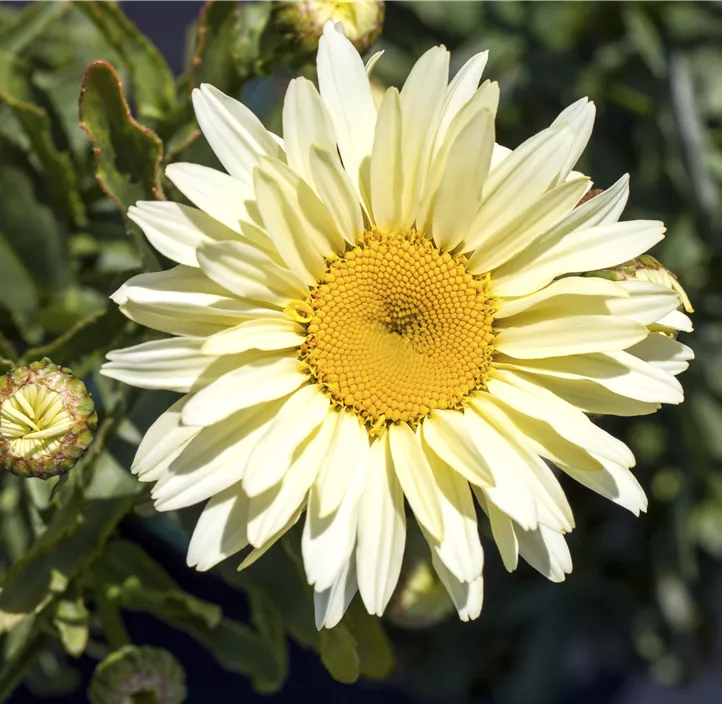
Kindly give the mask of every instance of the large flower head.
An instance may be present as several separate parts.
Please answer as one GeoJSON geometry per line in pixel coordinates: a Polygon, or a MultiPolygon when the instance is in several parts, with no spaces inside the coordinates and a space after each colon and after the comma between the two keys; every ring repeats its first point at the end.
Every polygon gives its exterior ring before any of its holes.
{"type": "Polygon", "coordinates": [[[319,89],[302,77],[290,82],[283,109],[283,140],[268,131],[245,106],[206,84],[193,94],[200,128],[228,173],[190,164],[168,166],[167,175],[198,209],[168,202],[141,202],[129,213],[156,248],[179,264],[170,271],[136,276],[113,296],[128,318],[173,336],[111,353],[104,374],[137,386],[169,389],[186,394],[147,431],[132,469],[144,481],[156,482],[152,495],[161,511],[208,501],[192,538],[188,563],[202,570],[251,545],[245,565],[256,559],[299,520],[303,521],[302,552],[307,578],[315,588],[317,625],[334,626],[357,590],[370,613],[382,614],[397,583],[405,544],[407,502],[430,547],[434,567],[464,619],[475,618],[481,610],[483,553],[477,524],[477,503],[485,514],[506,567],[513,571],[520,555],[551,580],[562,580],[572,565],[564,537],[575,521],[553,466],[635,513],[646,508],[645,494],[630,470],[635,460],[628,447],[592,423],[587,414],[638,415],[683,399],[676,377],[693,355],[682,343],[648,329],[679,306],[679,294],[662,284],[639,280],[612,281],[580,274],[630,261],[663,238],[663,224],[651,221],[618,222],[629,194],[627,176],[576,208],[591,184],[573,169],[591,134],[595,107],[585,99],[571,105],[549,127],[511,151],[495,144],[494,118],[500,93],[496,82],[479,83],[487,54],[473,56],[449,83],[449,54],[443,46],[430,49],[415,65],[401,91],[391,87],[376,108],[363,61],[336,25],[326,25],[317,57],[319,89]]]}

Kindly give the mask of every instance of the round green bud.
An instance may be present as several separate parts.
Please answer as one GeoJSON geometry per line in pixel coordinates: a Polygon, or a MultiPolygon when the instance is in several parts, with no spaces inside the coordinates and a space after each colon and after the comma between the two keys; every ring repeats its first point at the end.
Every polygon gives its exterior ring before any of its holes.
{"type": "Polygon", "coordinates": [[[97,423],[97,416],[92,398],[82,381],[73,375],[69,369],[60,367],[46,358],[29,365],[15,368],[0,378],[0,467],[20,476],[46,479],[70,471],[91,444],[97,423]]]}
{"type": "Polygon", "coordinates": [[[272,20],[279,33],[302,52],[315,52],[325,24],[329,19],[342,24],[345,36],[351,41],[360,53],[365,53],[381,33],[385,12],[385,3],[381,0],[300,0],[298,1],[282,1],[272,3],[272,20]]]}
{"type": "Polygon", "coordinates": [[[154,647],[128,645],[112,653],[97,666],[89,685],[88,696],[91,704],[179,704],[185,700],[187,694],[185,672],[176,658],[166,650],[154,647]]]}

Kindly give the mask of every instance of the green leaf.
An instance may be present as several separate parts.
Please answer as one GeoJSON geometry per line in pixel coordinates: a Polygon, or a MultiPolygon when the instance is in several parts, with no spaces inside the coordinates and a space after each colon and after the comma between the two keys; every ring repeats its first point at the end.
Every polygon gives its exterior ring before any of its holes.
{"type": "Polygon", "coordinates": [[[158,49],[127,19],[118,5],[108,2],[82,2],[74,6],[82,12],[96,25],[107,41],[121,56],[131,77],[134,99],[140,116],[145,119],[162,120],[168,116],[173,107],[175,92],[173,75],[158,49]]]}
{"type": "Polygon", "coordinates": [[[77,594],[73,599],[60,599],[56,606],[53,622],[58,630],[62,644],[68,654],[74,657],[78,657],[84,652],[88,642],[89,630],[89,614],[81,595],[77,594]]]}
{"type": "Polygon", "coordinates": [[[67,225],[83,226],[88,223],[78,185],[77,175],[69,155],[58,150],[53,141],[51,120],[45,110],[31,101],[31,91],[29,80],[18,65],[14,56],[0,51],[0,102],[4,102],[10,109],[22,127],[40,164],[42,174],[54,209],[67,225]]]}
{"type": "Polygon", "coordinates": [[[284,669],[278,660],[271,643],[247,626],[222,617],[220,607],[200,600],[184,592],[173,590],[161,591],[147,588],[135,577],[129,577],[115,595],[120,606],[127,609],[149,612],[173,626],[190,634],[210,651],[224,669],[251,677],[256,688],[260,691],[274,691],[283,679],[284,669]]]}
{"type": "Polygon", "coordinates": [[[352,684],[358,679],[360,672],[360,661],[355,639],[345,624],[343,622],[331,629],[324,628],[320,632],[320,653],[322,662],[333,678],[342,683],[352,684]]]}
{"type": "Polygon", "coordinates": [[[365,609],[360,599],[356,598],[352,602],[343,620],[349,629],[355,641],[360,663],[360,671],[364,676],[375,679],[385,679],[390,675],[394,665],[394,657],[391,644],[380,619],[369,614],[365,609]]]}
{"type": "Polygon", "coordinates": [[[189,89],[196,87],[202,83],[207,82],[227,93],[237,91],[243,80],[236,66],[232,53],[241,33],[240,10],[237,2],[211,1],[205,3],[199,16],[197,29],[195,50],[192,61],[189,89]]]}
{"type": "Polygon", "coordinates": [[[28,315],[36,310],[38,303],[38,298],[35,285],[29,272],[10,246],[4,236],[0,232],[0,305],[13,313],[28,315]]]}
{"type": "MultiPolygon", "coordinates": [[[[136,122],[132,117],[122,91],[120,79],[111,65],[103,61],[96,61],[88,67],[82,84],[80,100],[80,124],[91,140],[95,157],[95,176],[101,187],[125,215],[128,207],[139,200],[163,199],[158,171],[162,157],[162,142],[153,132],[136,122]]],[[[154,252],[137,227],[129,223],[129,230],[147,269],[158,269],[158,264],[154,252]]]]}
{"type": "Polygon", "coordinates": [[[70,496],[56,513],[47,529],[20,560],[11,566],[4,576],[0,598],[0,610],[8,620],[19,620],[29,614],[38,613],[58,595],[64,593],[70,582],[98,557],[105,543],[119,522],[132,507],[142,487],[106,453],[96,461],[92,478],[84,496],[79,485],[70,486],[70,496]]]}
{"type": "Polygon", "coordinates": [[[102,582],[121,584],[128,574],[132,574],[140,581],[144,588],[150,588],[158,590],[175,590],[180,588],[161,566],[157,563],[135,543],[121,539],[114,539],[109,543],[94,570],[102,572],[102,582]]]}
{"type": "Polygon", "coordinates": [[[69,10],[69,4],[62,2],[37,2],[28,4],[23,11],[17,15],[14,21],[0,29],[0,49],[13,53],[18,53],[49,26],[56,21],[69,10]]]}
{"type": "Polygon", "coordinates": [[[33,665],[43,649],[48,639],[47,635],[39,632],[32,638],[28,640],[24,648],[19,651],[13,658],[4,662],[2,669],[0,669],[0,701],[6,701],[24,677],[28,669],[33,665]]]}
{"type": "Polygon", "coordinates": [[[288,654],[285,633],[279,613],[272,600],[267,597],[262,591],[252,590],[248,594],[252,622],[260,634],[264,637],[274,650],[276,660],[280,667],[278,675],[272,680],[268,682],[259,682],[259,690],[265,693],[270,693],[278,690],[287,677],[288,669],[288,654]]]}

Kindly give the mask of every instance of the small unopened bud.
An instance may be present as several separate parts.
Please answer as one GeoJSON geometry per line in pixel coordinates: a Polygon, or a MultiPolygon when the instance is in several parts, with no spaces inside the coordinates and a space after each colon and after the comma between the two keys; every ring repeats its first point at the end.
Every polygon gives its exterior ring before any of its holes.
{"type": "Polygon", "coordinates": [[[92,442],[97,419],[93,401],[83,382],[72,374],[70,370],[56,365],[45,358],[27,366],[15,368],[0,378],[0,467],[20,476],[46,478],[67,472],[74,466],[92,442]]]}
{"type": "Polygon", "coordinates": [[[185,672],[175,657],[166,650],[148,646],[138,646],[128,645],[112,653],[98,665],[93,675],[88,691],[88,698],[92,704],[179,704],[185,700],[187,695],[185,672]]]}
{"type": "Polygon", "coordinates": [[[354,44],[360,53],[364,53],[380,35],[385,12],[385,3],[381,0],[300,0],[275,2],[272,5],[273,18],[278,31],[302,52],[313,52],[317,49],[319,39],[323,33],[324,24],[329,20],[341,23],[346,37],[354,44]]]}

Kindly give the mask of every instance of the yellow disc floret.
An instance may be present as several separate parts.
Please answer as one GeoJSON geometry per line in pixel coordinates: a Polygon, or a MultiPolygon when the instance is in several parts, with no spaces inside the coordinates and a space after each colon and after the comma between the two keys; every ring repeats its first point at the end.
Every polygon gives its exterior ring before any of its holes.
{"type": "Polygon", "coordinates": [[[402,233],[367,232],[355,248],[329,262],[323,279],[312,289],[308,302],[312,312],[301,353],[315,379],[338,405],[352,409],[373,427],[389,421],[418,422],[433,409],[459,409],[472,391],[483,387],[492,352],[494,303],[488,293],[488,278],[471,276],[466,270],[466,258],[439,251],[431,241],[412,230],[402,233]]]}

